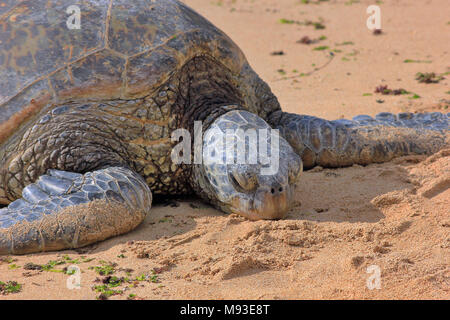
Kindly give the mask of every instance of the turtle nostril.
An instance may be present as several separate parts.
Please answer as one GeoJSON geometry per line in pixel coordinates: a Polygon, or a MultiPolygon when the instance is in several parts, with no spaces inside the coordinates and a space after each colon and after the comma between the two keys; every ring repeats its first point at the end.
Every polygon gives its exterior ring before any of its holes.
{"type": "Polygon", "coordinates": [[[283,192],[284,188],[283,190],[283,187],[280,187],[276,188],[271,188],[271,193],[273,194],[278,193],[276,194],[283,192]]]}

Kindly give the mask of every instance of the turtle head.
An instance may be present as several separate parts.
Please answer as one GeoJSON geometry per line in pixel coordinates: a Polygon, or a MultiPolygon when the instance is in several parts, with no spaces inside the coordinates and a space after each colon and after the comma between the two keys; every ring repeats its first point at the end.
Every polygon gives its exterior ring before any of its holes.
{"type": "Polygon", "coordinates": [[[287,141],[283,138],[262,119],[256,115],[243,110],[235,110],[226,113],[215,120],[203,134],[203,163],[198,168],[203,191],[208,199],[226,212],[236,213],[252,220],[285,218],[288,210],[292,207],[295,185],[302,171],[302,160],[293,150],[287,141]]]}

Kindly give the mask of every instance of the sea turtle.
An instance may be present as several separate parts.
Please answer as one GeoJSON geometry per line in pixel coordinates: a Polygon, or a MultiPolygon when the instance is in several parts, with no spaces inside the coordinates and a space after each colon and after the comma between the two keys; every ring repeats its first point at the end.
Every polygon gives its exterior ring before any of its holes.
{"type": "Polygon", "coordinates": [[[310,116],[284,113],[268,86],[252,69],[234,42],[200,15],[176,0],[26,0],[20,1],[6,0],[0,4],[0,203],[4,208],[0,209],[0,254],[16,254],[81,247],[131,230],[140,224],[150,211],[152,196],[195,194],[224,212],[240,214],[251,219],[282,219],[291,207],[294,187],[303,168],[316,166],[337,167],[387,161],[394,157],[411,153],[431,154],[449,145],[448,114],[435,113],[417,114],[405,113],[399,114],[381,113],[377,117],[359,116],[351,120],[329,121],[310,116]]]}

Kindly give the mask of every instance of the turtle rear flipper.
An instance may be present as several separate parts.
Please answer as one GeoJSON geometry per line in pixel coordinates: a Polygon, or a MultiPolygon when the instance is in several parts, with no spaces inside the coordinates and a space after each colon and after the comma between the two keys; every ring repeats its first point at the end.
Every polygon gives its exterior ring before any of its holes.
{"type": "Polygon", "coordinates": [[[133,229],[142,222],[151,207],[152,195],[150,190],[143,179],[132,171],[121,167],[109,167],[109,168],[81,174],[55,170],[48,170],[47,174],[40,177],[38,181],[25,187],[22,193],[22,198],[13,202],[6,208],[0,209],[0,254],[23,254],[41,251],[47,251],[82,247],[107,238],[128,232],[133,229]]]}
{"type": "Polygon", "coordinates": [[[341,167],[356,164],[367,165],[365,164],[386,162],[396,157],[411,154],[431,154],[437,152],[441,149],[450,145],[449,115],[437,112],[420,114],[402,113],[396,115],[389,113],[380,113],[375,118],[365,115],[358,116],[350,120],[343,119],[330,121],[311,116],[300,115],[277,111],[270,116],[269,122],[273,127],[277,128],[294,149],[301,157],[305,168],[310,168],[319,165],[323,167],[341,167]]]}

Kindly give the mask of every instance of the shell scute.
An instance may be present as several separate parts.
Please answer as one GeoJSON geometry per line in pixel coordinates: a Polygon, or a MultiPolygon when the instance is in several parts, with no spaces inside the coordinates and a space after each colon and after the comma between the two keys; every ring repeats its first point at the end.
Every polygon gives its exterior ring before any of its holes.
{"type": "MultiPolygon", "coordinates": [[[[175,73],[180,71],[187,62],[199,56],[206,56],[221,64],[244,82],[250,82],[255,78],[254,73],[246,71],[247,65],[245,57],[236,44],[207,20],[177,0],[79,0],[74,2],[70,0],[25,0],[21,2],[11,1],[1,1],[6,4],[0,16],[0,117],[0,144],[23,123],[32,121],[54,106],[77,100],[101,101],[119,99],[139,99],[157,92],[159,86],[175,73]],[[67,8],[75,4],[81,8],[81,29],[69,30],[66,24],[68,17],[67,8]],[[25,117],[12,121],[13,116],[28,108],[32,99],[47,102],[40,104],[36,117],[25,117]]],[[[250,98],[256,101],[249,90],[249,94],[250,98]]]]}
{"type": "Polygon", "coordinates": [[[0,17],[0,50],[1,54],[0,61],[0,105],[35,82],[61,67],[78,59],[94,48],[102,47],[104,42],[104,34],[106,14],[106,9],[103,5],[105,1],[79,1],[78,3],[83,14],[81,29],[69,29],[66,23],[69,16],[66,11],[70,4],[66,1],[51,0],[47,1],[23,1],[12,7],[0,17]]]}

